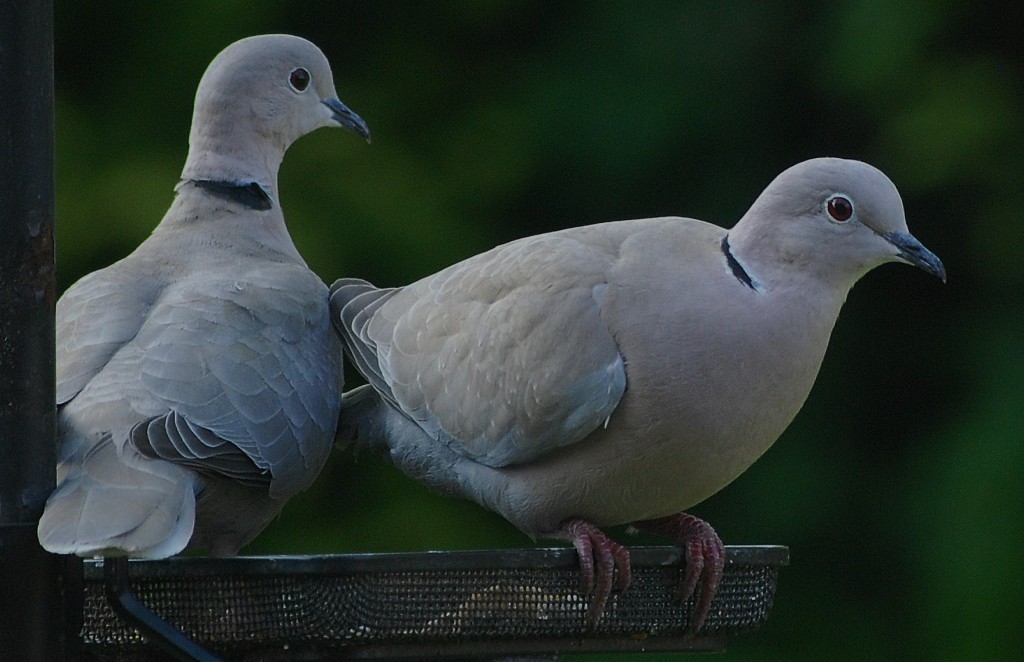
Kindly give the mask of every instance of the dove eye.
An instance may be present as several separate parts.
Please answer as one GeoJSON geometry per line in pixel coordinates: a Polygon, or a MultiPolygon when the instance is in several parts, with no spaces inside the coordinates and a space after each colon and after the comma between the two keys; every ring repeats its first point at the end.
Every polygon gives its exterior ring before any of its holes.
{"type": "Polygon", "coordinates": [[[828,214],[834,221],[842,223],[848,221],[853,215],[854,210],[852,202],[846,197],[840,195],[836,195],[828,199],[826,206],[828,214]]]}
{"type": "Polygon", "coordinates": [[[297,68],[290,73],[289,78],[289,83],[294,90],[301,92],[307,89],[311,79],[309,72],[303,68],[297,68]]]}

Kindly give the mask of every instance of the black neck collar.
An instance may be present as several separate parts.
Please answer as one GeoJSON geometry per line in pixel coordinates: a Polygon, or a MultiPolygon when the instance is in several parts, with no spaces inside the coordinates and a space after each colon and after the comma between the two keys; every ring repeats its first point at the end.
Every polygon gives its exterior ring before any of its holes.
{"type": "Polygon", "coordinates": [[[727,263],[735,277],[744,285],[755,291],[758,289],[751,277],[736,258],[731,251],[728,239],[728,234],[723,239],[721,243],[722,250],[726,258],[727,263]]]}
{"type": "Polygon", "coordinates": [[[267,192],[256,182],[234,182],[218,180],[198,179],[189,179],[184,181],[218,197],[251,209],[264,211],[273,208],[273,201],[267,192]]]}

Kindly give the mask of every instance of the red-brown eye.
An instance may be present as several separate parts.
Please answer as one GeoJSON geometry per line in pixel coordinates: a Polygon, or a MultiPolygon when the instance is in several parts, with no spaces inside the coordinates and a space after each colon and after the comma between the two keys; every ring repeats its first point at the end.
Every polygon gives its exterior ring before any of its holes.
{"type": "Polygon", "coordinates": [[[296,91],[301,92],[305,90],[308,86],[311,78],[309,72],[303,68],[297,68],[290,73],[289,80],[290,84],[296,91]]]}
{"type": "Polygon", "coordinates": [[[837,195],[829,199],[827,203],[827,210],[832,219],[838,222],[846,222],[853,216],[853,204],[845,197],[837,195]]]}

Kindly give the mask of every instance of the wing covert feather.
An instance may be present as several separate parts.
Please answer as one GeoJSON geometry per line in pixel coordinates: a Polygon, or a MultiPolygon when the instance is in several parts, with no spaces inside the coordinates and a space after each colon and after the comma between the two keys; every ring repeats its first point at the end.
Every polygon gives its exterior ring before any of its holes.
{"type": "Polygon", "coordinates": [[[265,483],[269,473],[271,496],[285,498],[307,487],[326,458],[337,421],[340,375],[340,349],[328,317],[326,287],[313,275],[296,267],[281,265],[245,274],[229,285],[197,279],[168,292],[153,309],[137,340],[142,349],[141,380],[149,391],[167,403],[171,413],[132,431],[142,452],[252,483],[265,483]]]}
{"type": "Polygon", "coordinates": [[[428,434],[465,455],[490,466],[509,466],[529,461],[559,447],[575,443],[605,422],[614,410],[626,387],[624,362],[612,334],[602,318],[600,305],[609,265],[616,259],[615,251],[567,237],[551,235],[514,242],[475,257],[375,301],[372,312],[360,306],[360,298],[372,296],[367,290],[342,304],[341,324],[347,327],[345,344],[350,353],[360,357],[356,366],[369,365],[370,384],[428,434]]]}
{"type": "Polygon", "coordinates": [[[127,282],[118,270],[107,268],[87,275],[70,287],[56,303],[56,404],[61,405],[72,399],[94,377],[99,373],[117,351],[134,337],[144,322],[151,304],[151,293],[134,282],[127,282]]]}

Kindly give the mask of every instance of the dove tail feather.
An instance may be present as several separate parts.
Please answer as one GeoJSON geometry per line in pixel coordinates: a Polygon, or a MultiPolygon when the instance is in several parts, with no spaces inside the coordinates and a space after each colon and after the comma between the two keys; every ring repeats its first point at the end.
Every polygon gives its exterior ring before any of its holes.
{"type": "Polygon", "coordinates": [[[101,555],[125,555],[137,558],[165,558],[183,551],[191,538],[195,521],[195,474],[169,463],[144,458],[130,447],[125,449],[125,457],[120,457],[109,434],[93,443],[80,443],[77,451],[58,466],[59,484],[48,500],[37,529],[40,544],[51,553],[79,555],[85,557],[101,555]]]}

